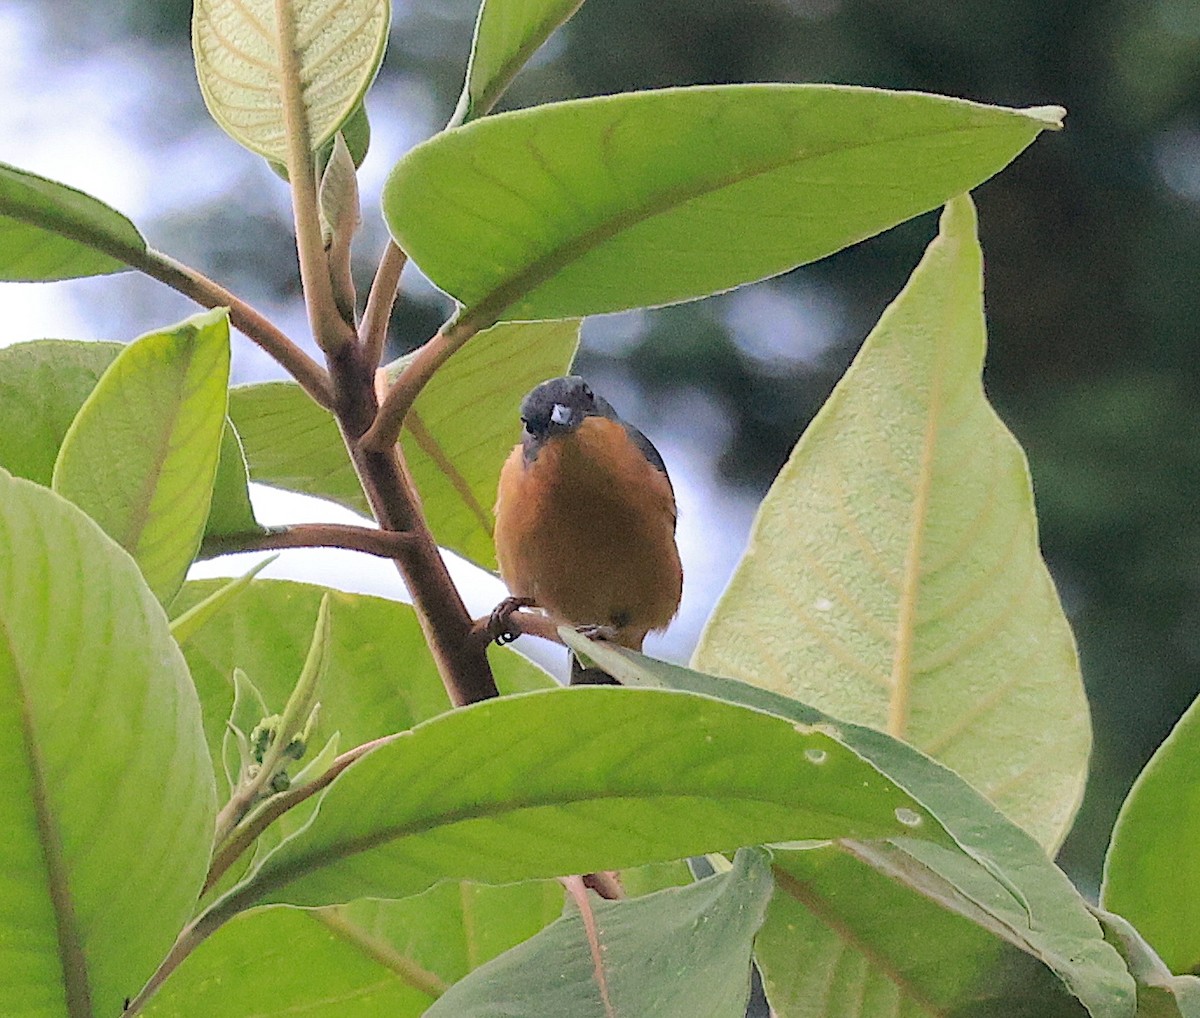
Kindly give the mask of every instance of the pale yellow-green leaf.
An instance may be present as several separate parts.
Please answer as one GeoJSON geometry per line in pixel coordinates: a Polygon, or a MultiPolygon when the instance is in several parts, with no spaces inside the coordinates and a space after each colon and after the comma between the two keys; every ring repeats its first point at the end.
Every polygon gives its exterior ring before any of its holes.
{"type": "Polygon", "coordinates": [[[340,126],[354,113],[380,66],[386,43],[390,18],[389,0],[195,0],[192,29],[193,48],[200,87],[211,114],[221,127],[243,146],[274,161],[286,163],[289,132],[286,95],[290,84],[300,81],[300,101],[307,119],[310,145],[314,151],[335,134],[340,126]]]}
{"type": "Polygon", "coordinates": [[[980,382],[985,345],[981,258],[971,200],[963,195],[946,206],[938,236],[796,448],[760,508],[745,555],[701,639],[693,663],[803,700],[835,715],[875,726],[912,743],[960,773],[1049,848],[1059,844],[1077,808],[1086,775],[1091,730],[1073,638],[1039,550],[1030,481],[1023,451],[987,402],[980,382]]]}
{"type": "Polygon", "coordinates": [[[198,314],[173,327],[141,337],[121,350],[83,403],[62,440],[52,476],[52,487],[79,506],[136,559],[149,586],[164,605],[172,600],[197,553],[210,512],[226,418],[230,354],[228,311],[220,308],[198,314]]]}

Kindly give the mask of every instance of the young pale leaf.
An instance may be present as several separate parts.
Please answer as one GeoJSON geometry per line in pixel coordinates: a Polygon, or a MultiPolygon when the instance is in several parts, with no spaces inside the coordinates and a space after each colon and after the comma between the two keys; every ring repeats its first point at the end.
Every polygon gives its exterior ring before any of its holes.
{"type": "Polygon", "coordinates": [[[74,506],[47,489],[0,471],[0,762],[5,778],[0,790],[5,832],[0,839],[0,981],[5,1013],[87,1016],[120,1014],[124,997],[134,994],[151,973],[191,913],[208,864],[215,811],[215,790],[195,697],[183,659],[168,632],[166,620],[130,557],[74,506]]]}
{"type": "Polygon", "coordinates": [[[395,167],[384,190],[384,213],[394,238],[432,280],[466,306],[463,315],[475,322],[566,318],[699,298],[815,260],[936,206],[995,174],[1046,129],[1058,127],[1063,111],[1053,107],[1020,112],[934,96],[848,87],[774,84],[671,89],[564,102],[478,120],[465,128],[444,132],[409,152],[395,167]]]}
{"type": "MultiPolygon", "coordinates": [[[[486,568],[496,569],[492,536],[492,515],[501,464],[520,436],[519,401],[529,389],[545,379],[565,373],[578,344],[578,321],[501,325],[479,335],[437,372],[418,398],[400,440],[438,543],[486,568]]],[[[367,507],[333,418],[290,382],[235,387],[231,392],[231,413],[244,443],[252,477],[257,482],[325,497],[366,514],[367,507]]]]}
{"type": "Polygon", "coordinates": [[[331,1010],[315,1014],[342,1014],[348,1000],[364,1012],[396,1018],[417,1018],[454,983],[500,953],[528,939],[561,914],[564,894],[558,882],[542,881],[495,887],[446,881],[422,895],[401,900],[365,900],[311,911],[275,906],[240,915],[204,943],[167,982],[146,1012],[151,1018],[171,1018],[191,1013],[212,1018],[245,1018],[247,1000],[257,1001],[254,1014],[260,1018],[287,1018],[311,1009],[315,1001],[336,1002],[331,1010]]]}
{"type": "MultiPolygon", "coordinates": [[[[445,690],[424,640],[416,615],[409,605],[380,598],[336,592],[330,598],[331,631],[328,671],[320,693],[321,711],[312,742],[318,746],[338,731],[345,749],[400,731],[444,712],[448,706],[445,690]]],[[[274,711],[286,703],[304,663],[324,589],[316,586],[277,580],[255,580],[206,625],[193,633],[184,648],[203,707],[205,733],[213,756],[218,760],[234,696],[231,678],[235,667],[243,667],[274,711]]],[[[490,655],[497,683],[505,694],[555,685],[546,673],[513,650],[497,648],[490,655]]],[[[186,582],[172,608],[185,611],[223,588],[224,580],[186,582]]]]}
{"type": "Polygon", "coordinates": [[[1031,486],[1024,453],[984,397],[981,381],[985,342],[981,258],[971,200],[963,195],[946,207],[938,236],[798,444],[760,507],[745,554],[703,634],[692,661],[701,669],[739,677],[901,737],[956,770],[1047,847],[1057,847],[1075,815],[1086,777],[1091,728],[1073,638],[1039,550],[1031,486]]]}
{"type": "MultiPolygon", "coordinates": [[[[908,745],[873,729],[840,721],[802,703],[761,688],[663,663],[608,644],[594,643],[565,628],[559,632],[570,645],[627,685],[683,690],[749,706],[829,734],[867,760],[927,809],[952,837],[962,851],[906,838],[887,845],[849,844],[857,858],[919,894],[934,897],[938,904],[978,923],[1047,965],[1095,1017],[1128,1018],[1133,1014],[1135,987],[1121,959],[1105,941],[1083,898],[1030,835],[1009,821],[958,775],[908,745]],[[933,896],[931,879],[948,889],[933,896]]],[[[846,917],[829,910],[818,913],[840,940],[846,917]]]]}
{"type": "Polygon", "coordinates": [[[893,879],[835,846],[798,851],[776,851],[772,860],[777,890],[756,940],[756,958],[773,1011],[780,1018],[840,1018],[852,1014],[882,1014],[934,1018],[951,1014],[994,1015],[1009,1018],[1085,1018],[1089,1013],[1041,963],[1006,938],[1005,934],[931,870],[920,890],[893,879]]]}
{"type": "Polygon", "coordinates": [[[146,242],[134,225],[124,216],[93,197],[69,187],[0,162],[0,281],[48,281],[114,273],[128,268],[127,258],[145,253],[146,242]]]}
{"type": "Polygon", "coordinates": [[[286,164],[290,133],[288,92],[297,89],[313,152],[331,138],[356,112],[383,59],[390,19],[390,4],[385,0],[197,0],[193,10],[192,38],[196,69],[202,94],[213,118],[235,141],[270,160],[286,164]]]}
{"type": "Polygon", "coordinates": [[[480,7],[464,86],[455,115],[456,122],[464,123],[486,114],[492,107],[516,75],[534,53],[558,27],[567,21],[582,4],[583,0],[483,0],[480,7]]]}
{"type": "Polygon", "coordinates": [[[258,562],[244,574],[217,587],[210,595],[177,614],[171,621],[171,632],[177,643],[182,647],[188,643],[193,635],[219,614],[249,586],[254,577],[277,559],[279,555],[273,555],[258,562]]]}
{"type": "Polygon", "coordinates": [[[1106,859],[1101,899],[1104,907],[1129,919],[1175,973],[1200,971],[1200,861],[1194,849],[1200,842],[1200,699],[1193,703],[1141,773],[1120,810],[1106,859]]]}
{"type": "Polygon", "coordinates": [[[173,328],[144,336],[121,351],[84,403],[63,440],[53,474],[53,488],[77,504],[137,560],[149,585],[164,604],[173,598],[198,550],[209,513],[226,416],[230,353],[228,314],[224,309],[199,314],[173,328]]]}
{"type": "Polygon", "coordinates": [[[227,784],[228,795],[232,795],[251,760],[249,738],[256,725],[271,714],[261,694],[243,670],[235,668],[233,674],[234,698],[223,739],[221,758],[227,784]]]}
{"type": "Polygon", "coordinates": [[[576,911],[453,986],[426,1014],[428,1018],[485,1018],[499,1014],[569,1015],[573,1018],[744,1018],[750,990],[751,949],[773,889],[767,856],[760,850],[741,850],[730,871],[704,879],[685,888],[673,888],[626,902],[592,899],[604,972],[597,973],[582,919],[576,911]]]}
{"type": "Polygon", "coordinates": [[[765,714],[691,695],[653,690],[576,687],[501,698],[442,715],[373,750],[338,776],[304,836],[285,842],[251,879],[214,905],[215,916],[226,918],[254,904],[278,902],[310,906],[336,903],[364,896],[401,896],[420,892],[443,878],[504,882],[637,865],[762,842],[812,838],[913,836],[950,841],[922,807],[852,752],[822,733],[765,714]]]}

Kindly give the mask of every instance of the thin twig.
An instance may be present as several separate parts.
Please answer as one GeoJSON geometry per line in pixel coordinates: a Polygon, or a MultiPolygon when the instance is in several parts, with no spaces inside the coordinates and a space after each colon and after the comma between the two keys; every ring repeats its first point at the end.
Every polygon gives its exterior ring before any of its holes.
{"type": "Polygon", "coordinates": [[[373,423],[361,440],[363,448],[380,451],[396,444],[407,414],[420,392],[440,367],[471,338],[484,328],[490,327],[495,321],[481,320],[474,316],[465,316],[448,323],[418,350],[394,384],[380,407],[373,423]]]}
{"type": "Polygon", "coordinates": [[[154,249],[124,249],[119,256],[133,267],[208,308],[229,307],[232,324],[285,368],[317,403],[328,409],[332,404],[332,388],[327,372],[259,311],[198,271],[181,263],[154,249]]]}
{"type": "Polygon", "coordinates": [[[407,261],[407,255],[390,239],[382,256],[370,290],[359,330],[359,336],[364,349],[364,356],[370,365],[377,365],[381,362],[386,344],[388,326],[396,298],[400,277],[407,261]]]}
{"type": "Polygon", "coordinates": [[[515,611],[507,616],[504,634],[495,631],[494,615],[485,616],[473,621],[470,637],[473,641],[486,645],[502,635],[516,637],[524,635],[532,635],[562,645],[563,641],[559,635],[558,628],[562,623],[539,611],[515,611]]]}
{"type": "Polygon", "coordinates": [[[296,524],[271,530],[266,533],[247,533],[218,535],[206,538],[203,545],[203,552],[210,556],[261,550],[326,547],[353,550],[384,558],[394,559],[410,541],[406,534],[366,527],[328,523],[296,524]]]}

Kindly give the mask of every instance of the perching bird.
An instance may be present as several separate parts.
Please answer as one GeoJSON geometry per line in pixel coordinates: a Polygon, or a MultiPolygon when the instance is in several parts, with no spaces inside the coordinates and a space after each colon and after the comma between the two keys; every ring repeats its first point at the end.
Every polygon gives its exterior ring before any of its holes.
{"type": "MultiPolygon", "coordinates": [[[[578,627],[595,627],[619,645],[640,650],[647,632],[665,628],[677,613],[682,591],[682,569],[675,539],[676,509],[673,490],[661,455],[642,433],[627,423],[577,375],[548,380],[534,388],[522,402],[523,437],[501,469],[495,515],[495,542],[501,575],[514,598],[526,599],[559,620],[578,627]]],[[[612,681],[594,669],[581,670],[572,657],[572,682],[612,681]]]]}

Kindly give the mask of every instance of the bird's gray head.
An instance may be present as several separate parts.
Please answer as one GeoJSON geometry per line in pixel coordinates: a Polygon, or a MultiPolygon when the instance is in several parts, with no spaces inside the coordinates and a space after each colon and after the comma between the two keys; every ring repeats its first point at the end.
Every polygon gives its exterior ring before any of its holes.
{"type": "Polygon", "coordinates": [[[600,397],[595,395],[584,379],[578,376],[564,376],[543,382],[530,391],[521,404],[521,417],[527,437],[539,443],[549,438],[575,431],[589,415],[616,418],[612,407],[600,397]]]}

